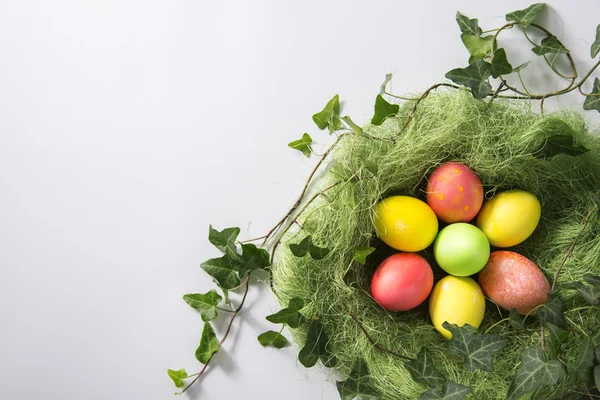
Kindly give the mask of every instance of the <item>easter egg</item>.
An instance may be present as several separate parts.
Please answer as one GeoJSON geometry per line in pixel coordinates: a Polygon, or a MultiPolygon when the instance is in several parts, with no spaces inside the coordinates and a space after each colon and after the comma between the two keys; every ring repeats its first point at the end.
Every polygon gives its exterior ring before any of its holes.
{"type": "Polygon", "coordinates": [[[412,309],[422,303],[428,296],[433,286],[433,272],[428,262],[422,257],[413,253],[398,253],[387,258],[381,263],[375,272],[371,284],[371,293],[376,302],[388,311],[404,311],[412,309]]]}
{"type": "Polygon", "coordinates": [[[378,237],[384,242],[391,247],[401,251],[412,252],[416,252],[424,249],[430,245],[436,237],[438,230],[438,221],[434,212],[426,203],[413,197],[405,196],[392,196],[381,201],[375,206],[374,221],[375,229],[378,237]]]}
{"type": "Polygon", "coordinates": [[[441,268],[452,275],[459,276],[467,276],[475,274],[483,268],[488,260],[490,252],[490,246],[488,240],[482,231],[473,225],[466,223],[455,223],[448,226],[441,230],[436,239],[433,247],[435,259],[441,268]]]}
{"type": "Polygon", "coordinates": [[[461,326],[468,324],[476,328],[481,324],[485,310],[485,300],[484,295],[480,287],[473,279],[466,277],[457,277],[449,275],[437,282],[432,291],[429,302],[429,311],[431,320],[434,326],[439,333],[449,340],[453,335],[441,325],[445,322],[461,326]]]}
{"type": "Polygon", "coordinates": [[[508,247],[513,246],[522,242],[532,234],[537,226],[541,215],[541,208],[540,203],[534,195],[524,190],[509,190],[497,194],[491,199],[484,204],[476,220],[476,224],[484,233],[488,238],[491,245],[498,247],[508,247]]]}
{"type": "Polygon", "coordinates": [[[479,283],[486,296],[499,306],[507,310],[514,308],[520,314],[527,314],[540,305],[546,303],[550,290],[550,286],[542,270],[526,257],[517,253],[509,251],[496,251],[491,254],[487,264],[478,274],[479,283]]]}
{"type": "Polygon", "coordinates": [[[477,214],[481,208],[483,201],[483,190],[481,181],[473,171],[463,164],[454,162],[449,162],[441,165],[435,169],[429,178],[428,184],[426,189],[427,197],[427,202],[439,219],[447,223],[464,222],[471,221],[477,214]]]}

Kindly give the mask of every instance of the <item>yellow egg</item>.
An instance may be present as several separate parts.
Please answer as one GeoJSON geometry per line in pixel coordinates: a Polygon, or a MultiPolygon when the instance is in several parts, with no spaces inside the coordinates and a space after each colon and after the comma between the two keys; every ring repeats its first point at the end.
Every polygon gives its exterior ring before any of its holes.
{"type": "Polygon", "coordinates": [[[541,208],[540,203],[534,195],[524,190],[509,190],[498,194],[484,204],[476,220],[476,224],[484,233],[487,237],[491,245],[498,247],[509,247],[521,243],[531,235],[537,226],[541,215],[541,208]]]}
{"type": "Polygon", "coordinates": [[[441,325],[445,322],[461,326],[468,324],[476,328],[481,324],[485,310],[485,300],[484,295],[480,287],[473,279],[466,277],[459,277],[448,275],[440,280],[433,288],[429,301],[429,309],[431,321],[438,332],[449,340],[453,335],[441,325]]]}
{"type": "Polygon", "coordinates": [[[375,209],[374,222],[377,235],[387,244],[395,249],[407,252],[416,252],[424,249],[430,245],[434,240],[438,231],[438,223],[436,215],[430,207],[424,202],[413,197],[405,196],[393,196],[385,199],[378,203],[375,209]]]}

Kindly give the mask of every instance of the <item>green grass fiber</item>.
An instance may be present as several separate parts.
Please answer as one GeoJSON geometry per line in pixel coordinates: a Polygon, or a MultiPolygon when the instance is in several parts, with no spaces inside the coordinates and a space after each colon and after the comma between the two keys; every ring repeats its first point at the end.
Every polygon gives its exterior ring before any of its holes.
{"type": "MultiPolygon", "coordinates": [[[[414,357],[423,345],[431,351],[436,366],[449,380],[471,386],[474,392],[467,398],[482,399],[504,399],[522,351],[540,343],[539,324],[530,316],[532,335],[516,332],[504,318],[509,314],[489,302],[480,331],[505,335],[509,340],[509,347],[495,355],[495,372],[466,372],[462,360],[447,353],[444,340],[428,320],[427,303],[409,312],[388,313],[375,303],[369,292],[370,279],[379,262],[394,252],[375,237],[372,222],[372,209],[379,200],[392,195],[410,195],[423,199],[427,177],[437,165],[450,160],[463,162],[475,171],[482,180],[488,198],[497,192],[517,187],[534,193],[542,202],[542,218],[534,234],[523,243],[510,249],[531,258],[544,272],[551,283],[554,273],[583,225],[585,217],[594,206],[600,186],[600,138],[588,130],[580,113],[563,112],[541,116],[531,111],[530,104],[519,101],[477,101],[465,90],[451,90],[433,93],[420,103],[412,121],[400,135],[400,130],[414,103],[409,102],[401,106],[399,118],[389,118],[382,127],[367,126],[363,136],[347,135],[342,138],[312,190],[318,191],[338,181],[342,182],[317,199],[298,219],[302,227],[290,230],[279,247],[273,273],[275,295],[284,306],[290,298],[299,297],[308,302],[303,312],[307,317],[319,316],[330,339],[330,344],[339,361],[337,369],[343,375],[349,371],[356,357],[363,357],[368,364],[374,385],[384,399],[417,399],[426,387],[415,383],[399,358],[376,349],[344,308],[343,301],[373,338],[383,347],[414,357]],[[549,137],[557,134],[571,134],[577,143],[591,149],[588,153],[575,157],[562,154],[547,160],[531,156],[549,137]],[[297,258],[289,251],[288,243],[297,243],[309,233],[317,245],[332,249],[324,260],[316,261],[309,257],[297,258]],[[371,245],[377,248],[364,266],[352,261],[353,247],[371,245]],[[376,177],[367,169],[364,160],[369,160],[379,165],[376,177]],[[381,140],[394,137],[395,141],[381,140]]],[[[598,218],[595,213],[561,272],[559,283],[580,280],[584,273],[600,274],[600,242],[598,218]]],[[[582,305],[571,293],[562,293],[571,334],[569,340],[563,347],[563,360],[567,361],[576,356],[577,339],[600,328],[600,307],[580,309],[582,305]]],[[[547,387],[537,392],[536,398],[558,398],[570,391],[582,391],[581,384],[567,377],[555,387],[547,387]]],[[[444,275],[431,256],[431,249],[420,252],[432,265],[437,279],[444,275]]],[[[301,345],[307,332],[305,327],[294,330],[294,340],[301,345]]]]}

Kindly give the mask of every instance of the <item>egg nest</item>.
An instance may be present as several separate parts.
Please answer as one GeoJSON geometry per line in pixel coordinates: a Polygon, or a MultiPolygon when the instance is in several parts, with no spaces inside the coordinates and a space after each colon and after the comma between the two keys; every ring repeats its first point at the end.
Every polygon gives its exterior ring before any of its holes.
{"type": "MultiPolygon", "coordinates": [[[[476,100],[466,90],[448,90],[430,94],[418,106],[410,122],[402,129],[415,104],[411,100],[402,104],[397,117],[387,119],[382,126],[366,125],[364,135],[347,134],[341,137],[311,187],[313,194],[325,190],[298,218],[299,225],[287,233],[278,249],[272,272],[275,294],[283,307],[292,298],[303,298],[307,306],[301,311],[307,318],[318,317],[328,337],[331,350],[338,360],[336,371],[345,377],[357,358],[362,357],[368,365],[372,384],[384,399],[416,399],[428,388],[414,381],[401,358],[377,349],[361,329],[355,318],[379,346],[415,358],[423,346],[428,349],[438,370],[449,380],[472,387],[471,399],[504,399],[524,350],[541,342],[540,325],[534,316],[528,317],[529,333],[515,330],[507,319],[508,313],[489,301],[479,331],[501,335],[509,340],[508,346],[494,356],[494,372],[465,370],[463,358],[448,353],[445,339],[435,330],[428,317],[427,302],[408,312],[387,312],[374,301],[369,290],[372,275],[381,261],[397,251],[388,247],[375,236],[372,217],[374,206],[383,198],[394,195],[408,195],[424,199],[427,178],[438,165],[450,160],[464,163],[477,173],[485,188],[485,199],[507,189],[522,189],[537,195],[542,207],[541,219],[534,233],[521,244],[508,249],[528,257],[543,270],[550,282],[575,240],[576,245],[561,271],[558,284],[580,281],[585,273],[600,274],[600,237],[597,211],[583,227],[587,216],[596,207],[600,185],[600,138],[588,129],[581,114],[567,111],[543,115],[535,113],[528,102],[496,99],[492,102],[476,100]],[[561,154],[548,158],[540,158],[539,149],[554,135],[568,135],[591,151],[577,156],[561,154]],[[310,234],[315,244],[331,250],[323,260],[294,256],[289,249],[289,243],[297,243],[310,234]],[[363,266],[353,260],[353,248],[372,245],[376,250],[363,266]]],[[[562,360],[566,362],[575,358],[583,335],[597,332],[600,327],[600,307],[586,307],[572,291],[558,291],[563,303],[570,335],[562,350],[562,360]]],[[[555,386],[544,386],[536,391],[536,399],[563,398],[567,393],[583,392],[582,384],[568,375],[555,386]]],[[[436,265],[431,248],[418,252],[432,264],[436,282],[446,274],[436,265]]],[[[308,325],[291,331],[297,344],[304,344],[308,325]]]]}

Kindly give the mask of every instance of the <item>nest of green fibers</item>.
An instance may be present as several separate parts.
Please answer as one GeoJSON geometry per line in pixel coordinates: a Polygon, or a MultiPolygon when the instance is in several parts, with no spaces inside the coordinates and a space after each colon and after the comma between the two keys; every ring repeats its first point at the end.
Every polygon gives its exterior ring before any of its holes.
{"type": "MultiPolygon", "coordinates": [[[[302,312],[308,318],[318,317],[330,341],[330,347],[338,360],[337,369],[344,377],[359,356],[368,364],[372,384],[384,399],[417,399],[426,387],[414,381],[401,358],[377,349],[361,329],[360,325],[379,346],[414,358],[423,346],[429,350],[439,371],[449,380],[472,387],[472,399],[504,399],[524,350],[541,342],[539,322],[527,334],[513,329],[508,321],[500,322],[509,314],[488,301],[480,331],[502,335],[509,340],[509,345],[494,356],[495,372],[466,371],[462,358],[447,353],[445,340],[429,321],[427,303],[407,312],[386,312],[370,296],[370,281],[375,269],[384,258],[396,252],[377,239],[372,222],[372,210],[381,199],[393,195],[410,195],[423,199],[428,175],[440,164],[451,160],[465,163],[482,179],[487,199],[497,192],[515,188],[526,190],[536,195],[542,204],[542,218],[534,234],[523,243],[510,249],[528,257],[542,269],[550,282],[579,233],[580,237],[559,274],[558,284],[579,281],[585,273],[600,274],[600,240],[598,218],[595,213],[583,229],[587,214],[596,207],[600,181],[600,138],[588,129],[581,115],[572,111],[541,115],[533,112],[529,103],[515,100],[476,100],[466,90],[450,90],[430,94],[420,102],[410,122],[402,129],[415,104],[411,100],[402,105],[397,118],[388,118],[382,126],[366,126],[364,135],[349,134],[342,136],[328,158],[329,162],[313,184],[315,192],[337,184],[318,197],[298,218],[300,225],[287,233],[279,247],[273,271],[274,292],[284,307],[292,297],[303,298],[306,304],[302,312]],[[539,157],[539,149],[554,135],[571,135],[576,143],[591,150],[577,157],[561,154],[548,158],[539,157]],[[289,243],[297,243],[310,234],[314,244],[331,250],[323,260],[294,256],[289,250],[289,243]],[[359,246],[377,247],[364,266],[353,260],[353,249],[359,246]]],[[[569,329],[573,332],[561,352],[565,362],[576,357],[577,343],[585,332],[596,332],[600,327],[600,307],[582,307],[576,296],[559,292],[564,304],[569,329]]],[[[570,392],[583,390],[579,382],[568,376],[555,385],[537,389],[536,399],[562,398],[570,392]]],[[[430,248],[419,253],[431,263],[436,280],[445,275],[435,262],[430,248]]],[[[293,330],[294,340],[301,345],[305,342],[306,326],[293,330]]]]}

